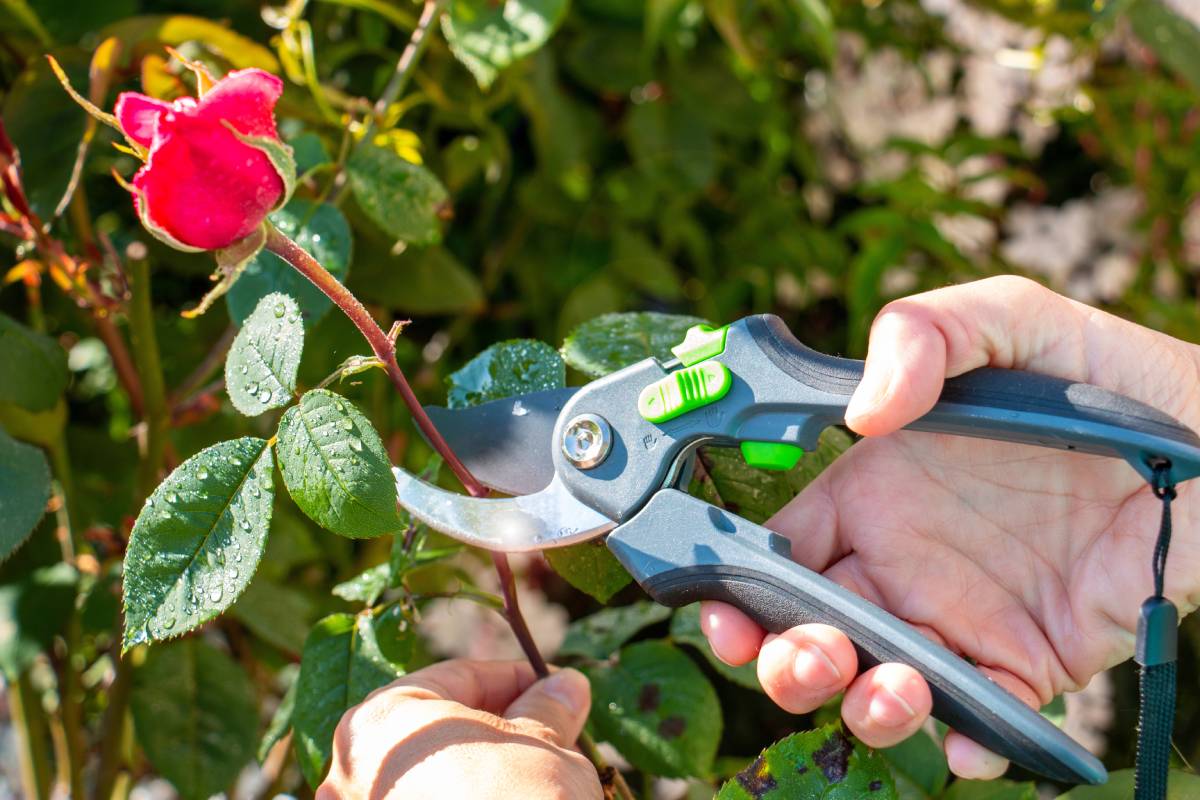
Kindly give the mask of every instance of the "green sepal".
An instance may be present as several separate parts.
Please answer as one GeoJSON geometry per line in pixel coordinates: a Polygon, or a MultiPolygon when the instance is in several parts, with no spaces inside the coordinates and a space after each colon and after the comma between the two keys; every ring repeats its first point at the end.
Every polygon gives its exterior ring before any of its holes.
{"type": "Polygon", "coordinates": [[[182,317],[190,319],[205,313],[215,301],[225,294],[243,272],[248,264],[263,248],[266,242],[268,221],[264,220],[252,233],[226,247],[214,251],[218,266],[212,277],[217,282],[204,296],[196,307],[182,312],[182,317]]]}
{"type": "Polygon", "coordinates": [[[145,161],[148,155],[148,149],[127,135],[114,115],[104,111],[78,93],[71,84],[68,77],[56,59],[47,53],[46,58],[60,83],[71,98],[93,118],[121,133],[133,151],[141,160],[145,161]]]}
{"type": "Polygon", "coordinates": [[[263,153],[269,160],[284,184],[284,191],[281,198],[272,211],[279,210],[290,200],[296,186],[296,164],[292,148],[277,138],[245,135],[240,132],[227,120],[223,120],[223,124],[243,143],[263,153]]]}

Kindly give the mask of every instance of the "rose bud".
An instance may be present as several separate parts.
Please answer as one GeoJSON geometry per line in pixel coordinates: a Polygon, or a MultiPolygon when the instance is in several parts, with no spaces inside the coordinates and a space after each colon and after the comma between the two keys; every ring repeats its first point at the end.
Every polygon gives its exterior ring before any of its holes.
{"type": "Polygon", "coordinates": [[[147,150],[145,165],[135,174],[130,186],[141,221],[156,236],[181,250],[221,250],[257,232],[268,214],[285,203],[295,176],[290,150],[279,140],[273,110],[283,90],[281,79],[260,69],[243,69],[217,80],[197,99],[185,97],[169,103],[131,91],[119,95],[115,108],[116,121],[126,137],[147,150]]]}

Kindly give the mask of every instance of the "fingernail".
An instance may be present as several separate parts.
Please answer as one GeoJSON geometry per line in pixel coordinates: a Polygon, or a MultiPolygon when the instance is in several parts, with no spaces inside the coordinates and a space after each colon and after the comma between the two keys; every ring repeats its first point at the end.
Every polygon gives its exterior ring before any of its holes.
{"type": "Polygon", "coordinates": [[[590,685],[586,677],[575,669],[564,668],[544,679],[543,685],[543,691],[575,714],[582,713],[590,704],[590,685]]]}
{"type": "Polygon", "coordinates": [[[810,643],[798,645],[793,667],[794,675],[799,682],[811,689],[823,689],[838,684],[842,678],[841,672],[833,661],[817,646],[810,643]]]}
{"type": "Polygon", "coordinates": [[[898,694],[886,686],[879,686],[874,689],[868,708],[868,715],[876,723],[885,727],[897,727],[913,720],[916,716],[914,709],[898,694]]]}
{"type": "Polygon", "coordinates": [[[845,417],[847,421],[870,415],[885,398],[892,380],[892,367],[888,360],[877,357],[866,362],[863,378],[855,390],[846,408],[845,417]]]}

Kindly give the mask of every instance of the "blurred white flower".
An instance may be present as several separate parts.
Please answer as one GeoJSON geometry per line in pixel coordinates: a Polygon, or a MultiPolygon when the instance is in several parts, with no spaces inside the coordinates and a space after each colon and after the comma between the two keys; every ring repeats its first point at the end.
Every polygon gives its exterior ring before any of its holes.
{"type": "Polygon", "coordinates": [[[1137,275],[1139,238],[1132,227],[1141,207],[1141,198],[1137,191],[1129,187],[1105,189],[1093,197],[1072,200],[1060,207],[1017,205],[1010,212],[1005,223],[1006,237],[999,247],[1003,257],[1011,263],[1047,277],[1052,286],[1084,302],[1111,301],[1120,297],[1137,275]]]}
{"type": "Polygon", "coordinates": [[[1165,0],[1166,5],[1172,8],[1175,12],[1191,22],[1198,27],[1200,27],[1200,4],[1193,0],[1165,0]]]}

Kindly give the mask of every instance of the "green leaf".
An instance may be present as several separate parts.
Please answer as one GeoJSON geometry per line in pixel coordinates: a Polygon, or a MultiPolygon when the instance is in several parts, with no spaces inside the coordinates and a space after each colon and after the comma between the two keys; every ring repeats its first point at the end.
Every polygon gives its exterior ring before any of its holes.
{"type": "MultiPolygon", "coordinates": [[[[1033,783],[1019,783],[1007,780],[979,781],[958,779],[951,784],[939,800],[1038,800],[1037,786],[1033,783]]],[[[1131,791],[1116,796],[1127,799],[1133,795],[1131,791]]]]}
{"type": "Polygon", "coordinates": [[[265,440],[248,437],[214,444],[183,462],[157,487],[145,503],[134,526],[124,563],[124,601],[126,612],[123,648],[182,635],[221,613],[234,602],[250,582],[266,545],[274,495],[269,446],[265,440]]]}
{"type": "Polygon", "coordinates": [[[296,691],[296,702],[293,714],[294,745],[297,759],[308,783],[315,788],[323,776],[332,751],[333,737],[337,724],[346,710],[360,702],[372,691],[388,683],[404,672],[384,657],[377,641],[373,617],[368,613],[356,615],[334,614],[318,622],[306,639],[296,691]]]}
{"type": "Polygon", "coordinates": [[[225,384],[231,400],[236,409],[246,416],[256,416],[268,410],[285,406],[291,402],[304,343],[304,328],[296,302],[286,294],[272,293],[262,298],[235,338],[225,363],[225,384]]]}
{"type": "Polygon", "coordinates": [[[1051,702],[1041,708],[1040,713],[1056,726],[1061,728],[1065,722],[1066,718],[1066,711],[1065,696],[1060,694],[1054,697],[1051,702]]]}
{"type": "Polygon", "coordinates": [[[681,342],[688,328],[707,321],[698,317],[650,312],[607,313],[583,323],[573,330],[564,341],[561,351],[567,364],[591,377],[600,377],[651,356],[664,361],[673,358],[670,348],[681,342]]]}
{"type": "Polygon", "coordinates": [[[671,644],[659,640],[634,644],[622,649],[616,662],[584,669],[592,684],[592,708],[589,723],[598,739],[612,743],[636,768],[658,775],[673,777],[706,777],[710,773],[722,729],[722,712],[716,693],[706,677],[691,659],[671,644]]]}
{"type": "Polygon", "coordinates": [[[631,576],[609,550],[602,539],[595,539],[564,547],[546,550],[542,553],[552,569],[574,587],[588,594],[601,603],[607,603],[609,599],[633,580],[631,576]]]}
{"type": "MultiPolygon", "coordinates": [[[[1134,782],[1135,772],[1132,768],[1111,772],[1106,783],[1099,786],[1080,786],[1058,796],[1058,800],[1125,800],[1134,796],[1134,782]]],[[[1169,773],[1166,800],[1194,800],[1200,796],[1200,775],[1172,769],[1169,773]]],[[[964,794],[952,800],[994,800],[981,794],[977,796],[964,794]]],[[[995,800],[1008,800],[1000,795],[995,800]]],[[[1025,800],[1022,796],[1019,800],[1025,800]]]]}
{"type": "Polygon", "coordinates": [[[398,531],[403,527],[397,510],[397,494],[388,456],[378,434],[367,418],[350,402],[327,390],[318,389],[305,393],[298,404],[288,409],[279,422],[277,456],[285,483],[296,505],[308,516],[327,530],[351,538],[369,538],[398,531]]]}
{"type": "Polygon", "coordinates": [[[287,139],[287,143],[292,147],[298,175],[302,176],[314,169],[333,162],[322,139],[315,133],[309,131],[287,139]]]}
{"type": "Polygon", "coordinates": [[[792,0],[791,6],[796,11],[822,58],[828,63],[833,61],[836,48],[835,33],[832,16],[829,9],[824,0],[792,0]]]}
{"type": "Polygon", "coordinates": [[[0,314],[0,402],[14,403],[30,411],[45,411],[54,407],[66,386],[68,378],[66,354],[54,339],[30,329],[5,315],[0,314]]]}
{"type": "MultiPolygon", "coordinates": [[[[4,120],[7,132],[20,155],[22,182],[32,209],[44,220],[52,219],[57,205],[70,181],[77,150],[85,128],[87,116],[61,87],[48,62],[40,56],[30,59],[28,68],[14,80],[0,107],[0,115],[4,120]]],[[[62,66],[75,86],[86,86],[88,82],[88,60],[77,49],[56,52],[62,66]]],[[[9,384],[0,370],[0,387],[12,388],[9,384]]],[[[0,364],[4,359],[6,345],[0,340],[0,364]]],[[[5,395],[0,388],[0,399],[5,395]]]]}
{"type": "Polygon", "coordinates": [[[700,603],[695,603],[676,610],[670,625],[670,637],[674,642],[691,646],[698,650],[701,654],[717,672],[735,684],[759,692],[763,691],[757,677],[757,659],[740,666],[732,666],[720,660],[713,652],[700,626],[700,603]]]}
{"type": "Polygon", "coordinates": [[[941,793],[945,787],[949,777],[948,763],[942,747],[927,733],[922,730],[895,746],[878,751],[891,767],[895,775],[910,782],[927,796],[935,796],[941,793]]]}
{"type": "MultiPolygon", "coordinates": [[[[263,297],[273,292],[288,295],[298,303],[305,326],[310,327],[325,315],[333,305],[327,296],[294,268],[274,253],[262,249],[247,265],[226,296],[230,318],[241,326],[263,297]]],[[[271,214],[269,219],[282,233],[292,239],[326,268],[338,281],[345,282],[349,270],[353,241],[350,227],[341,211],[331,204],[317,205],[307,199],[293,198],[281,209],[271,214]]]]}
{"type": "Polygon", "coordinates": [[[441,243],[441,215],[448,209],[449,199],[446,189],[434,174],[423,166],[406,161],[392,150],[366,144],[355,148],[347,164],[350,186],[359,205],[369,218],[391,237],[410,244],[421,246],[441,243]]]}
{"type": "Polygon", "coordinates": [[[113,36],[121,40],[123,46],[122,51],[132,62],[147,52],[161,52],[163,44],[177,47],[186,42],[196,42],[237,69],[257,67],[277,74],[281,66],[271,50],[217,22],[200,17],[182,15],[150,15],[128,18],[104,28],[95,36],[98,41],[113,36]]]}
{"type": "Polygon", "coordinates": [[[43,515],[51,493],[51,474],[45,455],[36,447],[18,442],[0,428],[0,562],[9,557],[29,536],[43,515]]]}
{"type": "Polygon", "coordinates": [[[548,389],[565,387],[565,365],[559,353],[550,345],[534,339],[514,339],[492,345],[477,355],[461,368],[448,377],[448,407],[453,408],[464,408],[497,399],[548,389]]]}
{"type": "Polygon", "coordinates": [[[231,613],[253,633],[264,641],[288,653],[297,655],[301,653],[305,637],[311,623],[317,615],[315,603],[305,594],[294,588],[267,580],[260,574],[249,585],[231,609],[231,613]]]}
{"type": "Polygon", "coordinates": [[[280,702],[259,743],[256,756],[260,764],[264,762],[274,747],[287,733],[291,729],[295,703],[298,680],[294,678],[280,702]]]}
{"type": "Polygon", "coordinates": [[[850,741],[838,725],[834,724],[816,730],[791,735],[763,750],[758,758],[721,787],[716,800],[784,800],[788,798],[821,798],[825,800],[896,800],[895,788],[885,760],[860,743],[850,741]]]}
{"type": "Polygon", "coordinates": [[[390,563],[382,563],[367,569],[353,578],[335,585],[332,590],[333,594],[349,602],[360,602],[372,607],[378,599],[389,586],[392,569],[390,563]]]}
{"type": "Polygon", "coordinates": [[[148,649],[145,662],[135,668],[130,700],[138,740],[155,770],[171,782],[183,798],[202,800],[226,789],[254,756],[258,714],[253,684],[236,662],[198,637],[192,637],[148,649]]]}
{"type": "Polygon", "coordinates": [[[794,469],[786,471],[767,471],[748,466],[737,448],[704,447],[698,455],[703,470],[697,470],[697,476],[692,483],[692,491],[695,495],[758,523],[763,522],[786,504],[852,444],[850,436],[838,428],[829,428],[822,432],[817,449],[804,455],[794,469]]]}
{"type": "Polygon", "coordinates": [[[671,614],[670,609],[649,601],[640,600],[630,605],[604,609],[574,622],[568,626],[564,640],[558,651],[559,657],[571,655],[597,659],[606,658],[644,628],[667,619],[671,614]]]}
{"type": "Polygon", "coordinates": [[[715,178],[717,165],[717,148],[711,132],[701,117],[682,104],[664,99],[634,106],[627,117],[627,137],[629,146],[639,168],[663,186],[679,193],[690,194],[700,192],[715,178]]]}
{"type": "Polygon", "coordinates": [[[364,268],[357,270],[354,289],[362,299],[379,303],[415,315],[455,314],[476,311],[483,306],[485,298],[479,280],[451,253],[443,247],[411,248],[397,256],[383,250],[372,250],[360,260],[364,268]]]}
{"type": "Polygon", "coordinates": [[[452,0],[449,10],[442,17],[443,32],[452,52],[472,73],[481,87],[485,89],[492,84],[500,71],[543,46],[564,18],[568,4],[567,0],[452,0]]]}
{"type": "Polygon", "coordinates": [[[679,277],[673,265],[661,255],[651,242],[642,234],[623,229],[617,232],[614,238],[614,253],[611,269],[634,287],[654,297],[670,300],[678,299],[682,293],[679,277]]]}
{"type": "MultiPolygon", "coordinates": [[[[49,566],[37,566],[30,569],[6,569],[4,577],[0,581],[0,619],[6,621],[0,627],[0,669],[9,681],[14,679],[34,662],[40,654],[49,650],[57,634],[62,631],[74,608],[77,576],[76,571],[69,564],[59,563],[49,566]]],[[[46,535],[52,542],[54,537],[46,535]]]]}
{"type": "Polygon", "coordinates": [[[1127,14],[1135,34],[1147,44],[1166,64],[1192,84],[1200,92],[1200,30],[1189,20],[1169,7],[1160,0],[1135,0],[1129,8],[1127,14]]]}

